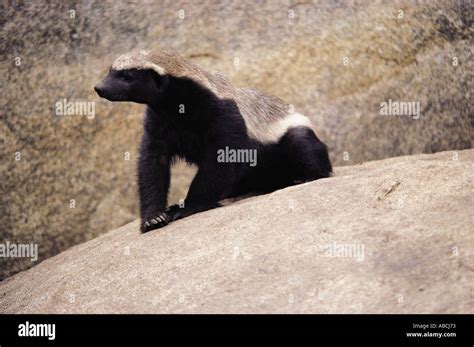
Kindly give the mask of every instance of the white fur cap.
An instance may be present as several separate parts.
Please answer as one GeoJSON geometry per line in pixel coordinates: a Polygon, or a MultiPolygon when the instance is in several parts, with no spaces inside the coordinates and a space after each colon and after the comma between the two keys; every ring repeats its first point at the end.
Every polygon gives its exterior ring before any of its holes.
{"type": "Polygon", "coordinates": [[[157,65],[150,60],[150,52],[145,50],[137,52],[130,52],[122,55],[117,58],[112,65],[112,69],[116,70],[139,69],[152,69],[160,75],[165,75],[165,71],[162,66],[157,65]]]}

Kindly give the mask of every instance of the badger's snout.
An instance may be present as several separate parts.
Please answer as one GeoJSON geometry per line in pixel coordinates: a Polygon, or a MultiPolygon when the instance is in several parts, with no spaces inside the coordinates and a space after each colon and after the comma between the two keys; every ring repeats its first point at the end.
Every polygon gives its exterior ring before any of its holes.
{"type": "Polygon", "coordinates": [[[126,95],[123,90],[120,89],[120,86],[114,86],[111,82],[110,78],[106,77],[94,86],[95,91],[98,95],[100,97],[110,101],[132,101],[127,99],[126,95]]]}
{"type": "Polygon", "coordinates": [[[104,97],[104,88],[101,84],[100,82],[99,84],[95,85],[94,88],[95,92],[101,97],[104,97]]]}

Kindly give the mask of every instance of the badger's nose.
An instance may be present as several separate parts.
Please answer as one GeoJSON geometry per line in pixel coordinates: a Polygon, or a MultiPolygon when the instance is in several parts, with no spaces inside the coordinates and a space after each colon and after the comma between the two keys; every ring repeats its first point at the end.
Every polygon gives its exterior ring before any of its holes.
{"type": "Polygon", "coordinates": [[[94,89],[99,96],[102,97],[103,93],[103,89],[100,85],[96,85],[95,87],[94,85],[94,89]]]}

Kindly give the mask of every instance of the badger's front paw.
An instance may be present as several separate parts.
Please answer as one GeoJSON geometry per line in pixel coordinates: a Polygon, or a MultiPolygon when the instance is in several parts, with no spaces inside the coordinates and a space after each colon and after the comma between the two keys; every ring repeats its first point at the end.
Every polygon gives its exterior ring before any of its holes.
{"type": "Polygon", "coordinates": [[[175,205],[171,205],[166,211],[167,214],[170,222],[182,218],[181,215],[182,212],[184,208],[177,204],[173,204],[175,205]]]}
{"type": "Polygon", "coordinates": [[[166,226],[169,223],[170,219],[167,213],[165,212],[161,212],[154,216],[149,217],[145,219],[142,219],[141,232],[143,233],[156,229],[166,226]]]}

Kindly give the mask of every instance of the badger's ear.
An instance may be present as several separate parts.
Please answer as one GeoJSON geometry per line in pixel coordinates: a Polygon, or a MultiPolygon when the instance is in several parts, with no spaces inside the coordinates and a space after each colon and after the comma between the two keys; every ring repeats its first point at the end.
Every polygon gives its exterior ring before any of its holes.
{"type": "Polygon", "coordinates": [[[155,72],[153,72],[153,76],[157,89],[159,93],[163,93],[166,89],[169,83],[169,79],[168,75],[164,74],[165,75],[161,75],[155,72]]]}

